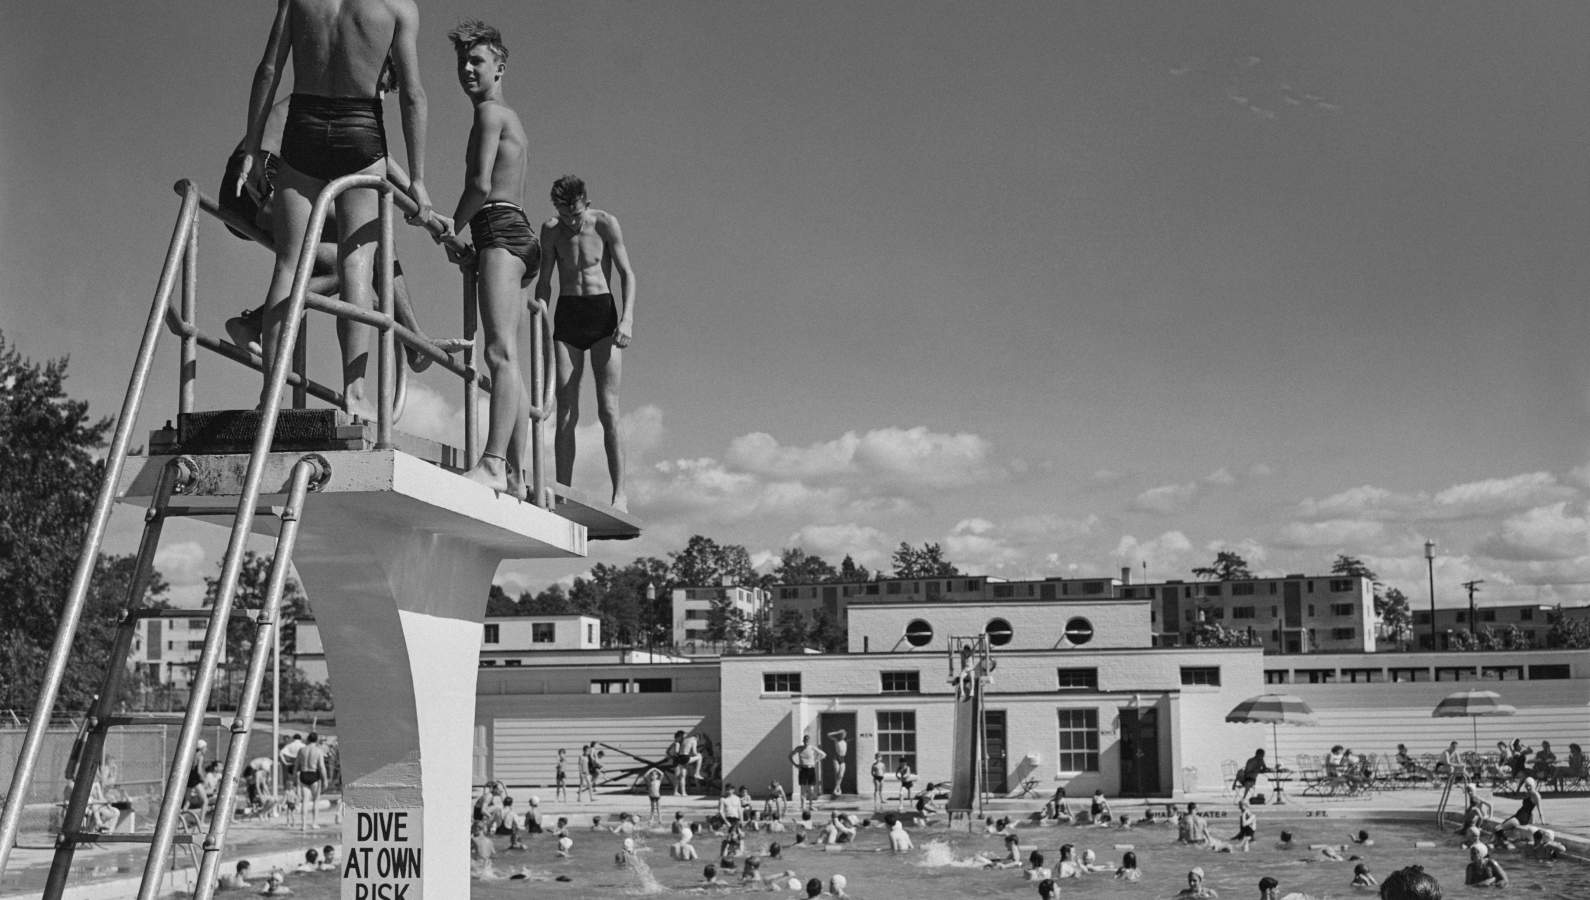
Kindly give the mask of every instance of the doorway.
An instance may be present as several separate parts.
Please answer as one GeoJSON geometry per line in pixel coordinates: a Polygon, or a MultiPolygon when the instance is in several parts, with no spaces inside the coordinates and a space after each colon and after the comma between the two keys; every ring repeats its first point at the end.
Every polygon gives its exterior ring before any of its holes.
{"type": "Polygon", "coordinates": [[[829,757],[823,762],[826,768],[820,774],[821,792],[831,792],[835,794],[857,794],[856,753],[856,712],[824,712],[819,714],[819,746],[829,757]],[[844,774],[840,784],[834,784],[835,764],[842,759],[844,763],[844,774]],[[839,739],[835,732],[844,731],[844,751],[842,755],[838,752],[839,739]]]}
{"type": "Polygon", "coordinates": [[[1120,749],[1121,792],[1123,796],[1155,797],[1161,793],[1158,728],[1157,720],[1158,710],[1153,708],[1120,708],[1119,715],[1121,740],[1120,749]]]}
{"type": "Polygon", "coordinates": [[[1008,783],[1006,710],[985,710],[984,715],[984,757],[982,761],[982,778],[985,793],[996,796],[1002,796],[1009,792],[1008,783]]]}

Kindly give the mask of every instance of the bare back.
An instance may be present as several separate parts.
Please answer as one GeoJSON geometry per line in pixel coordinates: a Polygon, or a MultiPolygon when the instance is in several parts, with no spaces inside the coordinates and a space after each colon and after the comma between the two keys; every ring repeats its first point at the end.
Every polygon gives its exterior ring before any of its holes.
{"type": "Polygon", "coordinates": [[[320,96],[375,98],[380,73],[394,39],[400,7],[414,7],[413,0],[292,0],[289,23],[291,31],[295,92],[320,96]]]}
{"type": "Polygon", "coordinates": [[[519,204],[523,201],[528,141],[519,117],[512,109],[499,101],[491,101],[476,108],[476,124],[470,135],[469,159],[474,160],[482,126],[493,128],[496,136],[494,157],[490,167],[490,188],[485,202],[504,201],[519,204]]]}

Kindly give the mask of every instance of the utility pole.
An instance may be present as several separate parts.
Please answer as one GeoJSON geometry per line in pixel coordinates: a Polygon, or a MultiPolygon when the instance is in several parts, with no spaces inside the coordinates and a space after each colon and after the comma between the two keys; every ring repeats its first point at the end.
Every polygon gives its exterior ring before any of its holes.
{"type": "Polygon", "coordinates": [[[1467,590],[1469,611],[1468,618],[1469,631],[1472,647],[1476,635],[1475,631],[1475,620],[1476,616],[1475,595],[1478,585],[1483,584],[1484,580],[1472,580],[1463,583],[1463,587],[1467,590]]]}
{"type": "Polygon", "coordinates": [[[1434,652],[1439,650],[1436,640],[1436,613],[1433,571],[1436,543],[1432,540],[1427,540],[1424,545],[1425,553],[1429,575],[1430,621],[1430,650],[1434,652]]]}

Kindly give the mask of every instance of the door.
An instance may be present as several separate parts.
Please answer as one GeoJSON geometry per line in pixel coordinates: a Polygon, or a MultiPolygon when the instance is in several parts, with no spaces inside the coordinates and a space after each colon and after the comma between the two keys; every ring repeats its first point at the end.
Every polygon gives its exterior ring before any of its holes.
{"type": "Polygon", "coordinates": [[[856,712],[824,712],[819,714],[819,748],[829,755],[823,764],[826,768],[820,774],[820,792],[830,792],[838,795],[857,794],[856,752],[856,712]],[[843,776],[839,783],[835,785],[836,763],[842,760],[844,764],[843,776]]]}
{"type": "Polygon", "coordinates": [[[985,792],[997,796],[1005,795],[1009,791],[1008,784],[1006,710],[987,710],[984,714],[984,750],[982,778],[985,792]]]}
{"type": "Polygon", "coordinates": [[[1161,793],[1158,753],[1159,746],[1157,720],[1158,710],[1151,708],[1120,708],[1119,713],[1121,739],[1120,745],[1121,792],[1123,796],[1155,796],[1161,793]]]}

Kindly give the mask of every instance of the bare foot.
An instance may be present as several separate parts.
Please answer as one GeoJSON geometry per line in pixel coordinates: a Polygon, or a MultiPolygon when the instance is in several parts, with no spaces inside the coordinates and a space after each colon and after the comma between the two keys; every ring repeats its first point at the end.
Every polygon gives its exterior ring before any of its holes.
{"type": "Polygon", "coordinates": [[[502,457],[483,454],[478,463],[465,473],[465,477],[475,482],[486,486],[497,492],[507,492],[509,487],[505,461],[502,457]]]}
{"type": "Polygon", "coordinates": [[[223,327],[235,345],[256,354],[262,354],[262,349],[260,345],[262,324],[261,312],[259,308],[245,310],[237,316],[228,319],[223,327]]]}
{"type": "Polygon", "coordinates": [[[616,491],[613,495],[610,503],[611,507],[620,512],[628,512],[627,497],[626,492],[620,491],[616,491]]]}
{"type": "Polygon", "coordinates": [[[509,473],[506,479],[506,493],[523,502],[529,502],[529,488],[518,473],[509,473]]]}
{"type": "Polygon", "coordinates": [[[416,373],[421,373],[428,369],[434,362],[430,357],[411,347],[405,347],[409,368],[416,373]]]}

